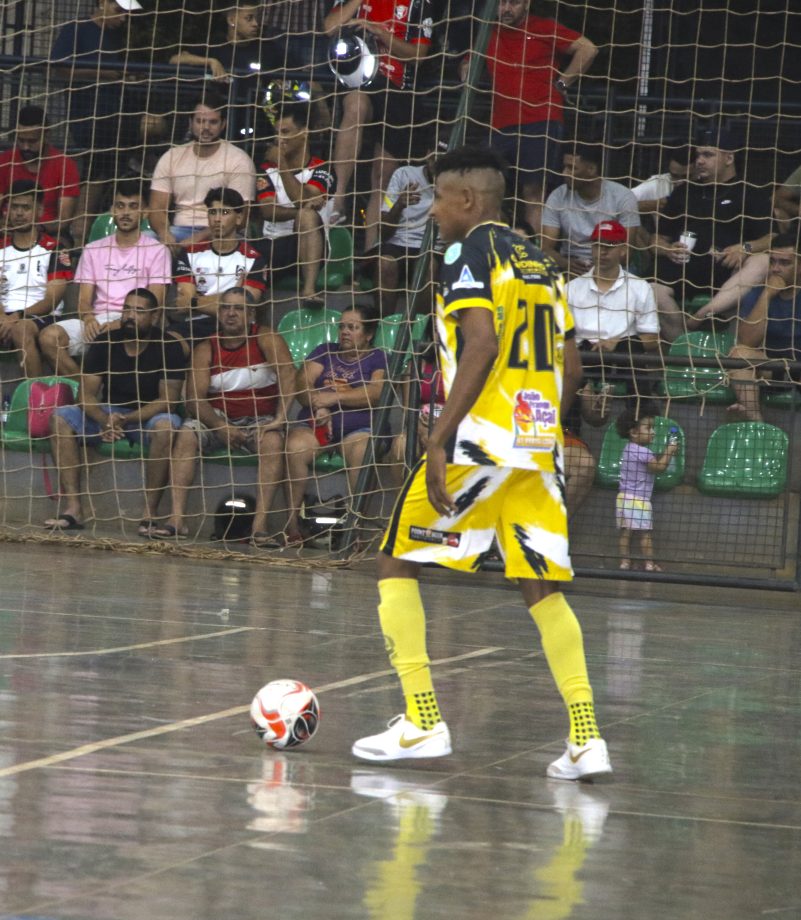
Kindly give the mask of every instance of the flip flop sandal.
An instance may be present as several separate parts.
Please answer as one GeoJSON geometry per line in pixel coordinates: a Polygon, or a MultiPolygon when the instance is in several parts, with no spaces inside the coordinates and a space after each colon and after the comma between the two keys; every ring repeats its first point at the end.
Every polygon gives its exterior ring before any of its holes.
{"type": "Polygon", "coordinates": [[[165,540],[172,539],[180,540],[188,538],[188,528],[183,528],[179,531],[173,525],[165,524],[151,528],[148,537],[154,540],[165,540]]]}
{"type": "Polygon", "coordinates": [[[46,520],[43,526],[54,531],[77,531],[84,530],[84,524],[79,522],[74,516],[65,513],[60,515],[56,518],[46,520]]]}

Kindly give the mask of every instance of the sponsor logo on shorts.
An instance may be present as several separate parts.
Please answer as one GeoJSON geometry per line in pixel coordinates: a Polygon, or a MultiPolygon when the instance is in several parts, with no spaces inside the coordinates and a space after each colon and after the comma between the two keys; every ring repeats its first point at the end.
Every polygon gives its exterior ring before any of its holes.
{"type": "Polygon", "coordinates": [[[410,526],[409,531],[409,539],[421,542],[452,547],[459,547],[462,534],[455,532],[449,532],[415,526],[410,526]]]}

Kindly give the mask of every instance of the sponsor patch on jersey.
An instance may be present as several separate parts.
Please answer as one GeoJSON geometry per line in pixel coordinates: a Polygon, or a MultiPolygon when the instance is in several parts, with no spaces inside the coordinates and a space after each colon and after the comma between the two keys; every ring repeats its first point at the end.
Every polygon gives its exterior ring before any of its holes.
{"type": "Polygon", "coordinates": [[[514,446],[539,451],[551,451],[555,442],[558,417],[557,408],[536,390],[519,390],[515,393],[513,412],[514,446]]]}
{"type": "Polygon", "coordinates": [[[462,244],[458,242],[450,245],[445,252],[444,259],[445,264],[450,265],[456,262],[459,257],[460,257],[462,249],[462,244]]]}
{"type": "Polygon", "coordinates": [[[461,534],[456,532],[449,532],[415,526],[410,526],[409,531],[409,539],[421,542],[452,547],[458,547],[460,544],[461,534]]]}
{"type": "Polygon", "coordinates": [[[456,290],[461,289],[483,289],[485,284],[481,281],[476,281],[470,270],[469,266],[465,265],[463,267],[458,280],[452,285],[452,289],[456,290]]]}

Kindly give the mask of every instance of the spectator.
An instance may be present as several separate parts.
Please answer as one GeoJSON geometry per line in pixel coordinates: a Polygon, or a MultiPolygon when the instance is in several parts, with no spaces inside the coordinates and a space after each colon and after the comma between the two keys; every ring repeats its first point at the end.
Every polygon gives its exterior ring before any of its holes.
{"type": "MultiPolygon", "coordinates": [[[[355,490],[368,439],[372,437],[372,406],[377,404],[387,372],[387,359],[385,351],[371,347],[378,323],[377,310],[363,306],[355,306],[342,312],[338,344],[326,343],[313,350],[299,370],[295,388],[303,408],[298,417],[305,423],[292,428],[287,439],[287,460],[290,494],[290,515],[287,527],[288,542],[296,543],[302,540],[299,528],[299,514],[314,458],[320,452],[339,447],[344,458],[351,492],[355,490]]],[[[381,448],[386,446],[382,437],[381,448]]]]}
{"type": "Polygon", "coordinates": [[[635,409],[626,409],[616,420],[617,431],[621,438],[629,442],[625,447],[621,458],[619,488],[616,503],[616,521],[619,532],[620,570],[629,570],[632,566],[630,555],[632,531],[638,534],[643,567],[646,572],[662,572],[661,567],[655,562],[652,537],[653,523],[652,496],[656,474],[667,469],[672,458],[679,450],[678,441],[669,442],[664,453],[658,458],[649,447],[654,438],[654,417],[641,407],[639,414],[635,409]]]}
{"type": "MultiPolygon", "coordinates": [[[[562,150],[564,96],[571,85],[586,72],[597,54],[597,48],[589,39],[551,19],[538,16],[530,12],[531,0],[500,0],[498,8],[498,25],[489,38],[486,61],[492,84],[491,144],[514,168],[513,196],[524,201],[526,222],[539,234],[543,199],[549,174],[558,173],[562,150]],[[565,65],[560,73],[558,66],[561,60],[565,65]]],[[[466,76],[466,59],[462,66],[462,77],[466,76]]]]}
{"type": "Polygon", "coordinates": [[[51,50],[51,61],[67,79],[69,84],[66,119],[76,143],[87,151],[87,167],[83,177],[90,180],[86,209],[88,213],[96,213],[96,197],[102,191],[99,183],[116,175],[118,156],[130,146],[131,127],[129,119],[125,116],[124,85],[130,14],[143,8],[137,0],[96,0],[94,9],[89,19],[73,19],[61,28],[51,50]]]}
{"type": "Polygon", "coordinates": [[[414,78],[417,63],[427,56],[431,46],[432,24],[429,0],[412,0],[404,4],[391,0],[337,0],[323,22],[326,35],[334,35],[344,26],[356,24],[372,36],[379,48],[379,73],[369,86],[345,93],[341,121],[336,135],[334,156],[336,183],[332,221],[337,222],[346,218],[345,200],[363,141],[366,141],[366,160],[371,163],[370,196],[366,213],[365,251],[371,249],[377,242],[381,196],[392,173],[402,160],[408,159],[411,153],[413,128],[419,120],[414,113],[414,78]]]}
{"type": "Polygon", "coordinates": [[[157,297],[148,289],[139,287],[130,291],[124,299],[121,323],[117,328],[106,332],[90,346],[81,372],[78,405],[57,408],[51,418],[51,450],[59,472],[61,501],[58,514],[44,523],[53,530],[80,530],[84,528],[81,495],[81,463],[78,441],[90,446],[126,439],[132,443],[143,443],[149,447],[145,473],[144,513],[138,529],[141,536],[147,536],[156,521],[160,499],[169,477],[170,455],[174,436],[182,422],[174,410],[179,401],[185,373],[185,363],[178,341],[163,338],[156,325],[160,307],[157,297]]]}
{"type": "Polygon", "coordinates": [[[651,213],[658,210],[664,206],[673,190],[686,182],[689,177],[692,158],[692,150],[687,144],[680,147],[669,149],[663,153],[663,162],[667,160],[667,171],[653,175],[631,188],[639,205],[640,214],[651,213]]]}
{"type": "Polygon", "coordinates": [[[0,201],[7,196],[13,183],[19,180],[28,180],[37,184],[42,193],[42,205],[39,226],[52,237],[58,238],[62,236],[69,241],[70,223],[75,215],[80,189],[78,167],[74,160],[48,142],[48,127],[44,110],[37,106],[25,106],[19,110],[14,145],[11,149],[0,153],[0,201]]]}
{"type": "Polygon", "coordinates": [[[18,179],[12,182],[5,205],[5,234],[0,250],[0,342],[21,350],[21,368],[28,378],[42,375],[42,360],[38,345],[39,332],[54,322],[63,308],[63,299],[67,286],[73,275],[71,258],[67,251],[59,249],[57,241],[45,233],[37,221],[43,210],[43,192],[32,180],[18,179]]]}
{"type": "Polygon", "coordinates": [[[735,144],[730,132],[720,129],[704,131],[696,148],[692,181],[675,189],[660,214],[655,238],[657,286],[655,290],[663,337],[670,342],[687,327],[680,305],[699,295],[711,295],[754,253],[764,252],[769,246],[771,202],[765,193],[738,176],[734,152],[735,144]],[[695,234],[694,248],[690,249],[679,239],[686,231],[695,234]]]}
{"type": "Polygon", "coordinates": [[[440,144],[428,154],[422,165],[402,165],[392,174],[382,203],[378,246],[365,256],[373,257],[372,271],[377,290],[377,301],[383,316],[395,313],[401,288],[410,289],[415,263],[421,253],[425,231],[434,197],[431,167],[440,144]]]}
{"type": "Polygon", "coordinates": [[[163,154],[169,149],[170,129],[167,118],[163,114],[145,113],[139,118],[136,139],[130,151],[125,168],[120,178],[142,178],[150,180],[157,164],[163,154]]]}
{"type": "MultiPolygon", "coordinates": [[[[771,245],[768,276],[764,286],[755,288],[741,300],[737,342],[729,357],[753,360],[757,363],[767,358],[801,362],[801,242],[797,231],[793,234],[785,233],[777,235],[771,245]]],[[[730,370],[730,380],[737,396],[737,401],[728,410],[746,420],[758,421],[762,420],[755,367],[730,370]]],[[[800,382],[798,372],[794,372],[796,385],[800,382]]]]}
{"type": "Polygon", "coordinates": [[[593,268],[585,274],[570,281],[566,287],[567,299],[575,321],[577,347],[598,351],[641,353],[645,350],[655,350],[658,346],[659,323],[654,295],[648,282],[631,274],[622,267],[627,245],[627,230],[619,221],[611,220],[598,223],[591,234],[593,268]]]}
{"type": "Polygon", "coordinates": [[[801,200],[801,165],[799,165],[776,190],[774,201],[774,213],[777,219],[784,223],[799,217],[801,200]]]}
{"type": "Polygon", "coordinates": [[[140,230],[141,217],[146,216],[145,193],[140,180],[124,179],[116,184],[112,209],[116,230],[114,234],[85,245],[75,273],[75,280],[78,285],[78,317],[59,321],[43,330],[39,338],[41,351],[58,374],[78,376],[80,369],[76,359],[84,354],[87,347],[102,333],[118,328],[126,295],[132,287],[147,288],[156,298],[159,305],[163,305],[167,287],[171,282],[171,262],[169,249],[140,230]]]}
{"type": "Polygon", "coordinates": [[[219,96],[208,92],[198,98],[192,108],[189,124],[192,140],[167,151],[157,163],[152,179],[150,197],[150,221],[161,242],[174,248],[180,244],[185,247],[208,240],[210,235],[204,199],[209,190],[222,186],[236,189],[247,203],[253,200],[255,188],[255,165],[245,153],[224,139],[226,120],[223,102],[219,96]],[[169,226],[168,213],[172,204],[175,210],[173,226],[169,226]]]}
{"type": "Polygon", "coordinates": [[[178,334],[191,345],[216,333],[220,295],[234,287],[246,287],[259,302],[264,300],[266,288],[265,265],[262,255],[241,237],[245,215],[245,202],[238,191],[228,188],[217,188],[209,191],[204,201],[207,210],[211,239],[182,250],[176,260],[175,271],[177,294],[175,307],[171,311],[172,323],[168,328],[169,332],[178,334]]]}
{"type": "Polygon", "coordinates": [[[316,0],[274,0],[265,7],[264,18],[265,31],[276,43],[280,42],[286,53],[286,68],[299,70],[316,67],[325,61],[328,43],[324,34],[321,6],[316,0]]]}
{"type": "Polygon", "coordinates": [[[247,288],[239,286],[227,289],[221,296],[218,315],[219,331],[195,347],[187,386],[187,406],[192,418],[186,421],[177,436],[173,455],[172,514],[166,523],[151,530],[154,538],[182,538],[189,533],[184,523],[188,491],[194,479],[197,453],[218,449],[243,449],[258,456],[258,495],[252,533],[252,544],[261,547],[283,545],[267,533],[267,516],[284,469],[284,443],[288,408],[294,386],[294,370],[290,354],[283,339],[266,327],[258,327],[254,320],[254,302],[247,288]]]}
{"type": "Polygon", "coordinates": [[[630,189],[621,184],[602,177],[602,147],[596,144],[576,144],[572,151],[563,155],[565,183],[548,195],[542,218],[542,250],[563,270],[572,275],[584,274],[592,267],[591,243],[590,238],[595,227],[602,221],[617,221],[628,230],[641,227],[637,201],[630,189]]]}
{"type": "Polygon", "coordinates": [[[311,155],[309,147],[309,126],[310,110],[308,104],[296,101],[285,103],[278,112],[275,124],[276,140],[268,152],[268,160],[261,165],[257,185],[257,197],[261,214],[264,219],[263,228],[266,264],[272,276],[277,278],[289,273],[300,274],[300,297],[308,303],[322,306],[323,298],[316,295],[316,284],[325,249],[325,228],[331,208],[329,198],[335,187],[335,180],[324,160],[311,155]]]}

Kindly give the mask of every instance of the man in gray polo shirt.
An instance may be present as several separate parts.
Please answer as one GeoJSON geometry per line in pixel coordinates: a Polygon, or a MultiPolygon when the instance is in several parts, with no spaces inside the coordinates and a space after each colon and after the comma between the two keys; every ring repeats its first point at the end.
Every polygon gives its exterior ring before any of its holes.
{"type": "MultiPolygon", "coordinates": [[[[591,236],[595,227],[603,221],[617,221],[628,231],[640,227],[638,203],[630,189],[622,184],[602,178],[602,147],[594,144],[576,144],[563,158],[563,174],[566,182],[553,191],[546,201],[542,219],[542,250],[570,277],[585,274],[592,266],[591,236]]],[[[636,243],[636,237],[629,232],[630,242],[636,243]]]]}

